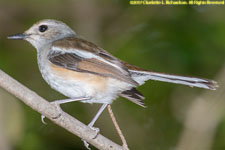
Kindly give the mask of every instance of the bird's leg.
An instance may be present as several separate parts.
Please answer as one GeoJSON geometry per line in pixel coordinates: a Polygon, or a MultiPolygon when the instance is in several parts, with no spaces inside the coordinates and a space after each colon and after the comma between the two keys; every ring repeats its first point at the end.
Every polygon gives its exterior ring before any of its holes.
{"type": "MultiPolygon", "coordinates": [[[[60,114],[52,119],[56,119],[60,117],[63,111],[60,106],[62,104],[71,102],[80,101],[88,100],[91,98],[89,97],[80,97],[80,98],[66,99],[60,100],[56,100],[52,102],[49,103],[56,105],[59,110],[60,110],[60,114]]],[[[45,117],[46,116],[42,115],[41,116],[42,123],[46,124],[45,120],[44,122],[45,117]]]]}
{"type": "Polygon", "coordinates": [[[103,104],[95,116],[92,120],[88,125],[89,127],[93,127],[94,124],[104,110],[108,104],[103,104]]]}
{"type": "MultiPolygon", "coordinates": [[[[93,139],[96,138],[99,133],[100,129],[99,131],[99,128],[92,127],[94,126],[94,124],[102,113],[108,104],[103,104],[95,116],[92,120],[88,125],[90,128],[96,131],[96,136],[93,137],[93,139]]],[[[82,139],[82,140],[84,143],[85,147],[89,150],[90,150],[89,145],[89,144],[86,140],[82,139]]]]}

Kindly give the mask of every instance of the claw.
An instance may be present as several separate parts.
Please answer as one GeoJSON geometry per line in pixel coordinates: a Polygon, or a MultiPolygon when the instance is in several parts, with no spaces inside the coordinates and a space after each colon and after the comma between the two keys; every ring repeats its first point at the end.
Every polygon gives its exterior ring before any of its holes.
{"type": "Polygon", "coordinates": [[[99,135],[100,129],[95,127],[91,127],[90,125],[90,128],[96,132],[96,135],[92,138],[94,139],[99,135]]]}
{"type": "Polygon", "coordinates": [[[89,144],[86,140],[82,139],[81,140],[83,141],[84,145],[85,146],[87,150],[91,150],[91,147],[90,149],[89,144]]]}
{"type": "Polygon", "coordinates": [[[46,125],[47,124],[44,119],[45,119],[45,116],[43,115],[41,115],[41,119],[42,123],[46,125]]]}
{"type": "MultiPolygon", "coordinates": [[[[88,125],[90,128],[96,132],[96,135],[92,138],[94,139],[99,135],[100,129],[92,126],[90,125],[88,125]]],[[[90,149],[89,144],[86,140],[82,139],[81,140],[83,141],[84,145],[85,146],[87,150],[91,150],[91,147],[90,149]]]]}
{"type": "MultiPolygon", "coordinates": [[[[49,103],[53,104],[57,106],[57,109],[59,109],[60,113],[58,116],[52,118],[52,119],[56,119],[60,117],[62,115],[63,111],[60,106],[61,105],[56,102],[58,101],[54,101],[49,103]]],[[[43,115],[41,115],[41,119],[42,123],[46,125],[47,124],[44,119],[47,117],[43,115]]]]}

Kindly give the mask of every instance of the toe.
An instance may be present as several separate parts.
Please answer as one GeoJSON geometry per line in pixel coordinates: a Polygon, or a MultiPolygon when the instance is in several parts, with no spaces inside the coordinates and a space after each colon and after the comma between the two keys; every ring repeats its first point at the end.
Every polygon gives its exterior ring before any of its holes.
{"type": "Polygon", "coordinates": [[[41,115],[41,120],[43,124],[47,124],[44,119],[45,119],[45,116],[43,115],[41,115]]]}
{"type": "Polygon", "coordinates": [[[87,150],[91,150],[91,147],[90,149],[89,144],[86,140],[82,139],[81,140],[83,141],[84,145],[85,146],[87,150]]]}
{"type": "Polygon", "coordinates": [[[96,132],[96,135],[92,138],[94,139],[99,135],[100,131],[100,129],[95,127],[89,127],[96,132]]]}

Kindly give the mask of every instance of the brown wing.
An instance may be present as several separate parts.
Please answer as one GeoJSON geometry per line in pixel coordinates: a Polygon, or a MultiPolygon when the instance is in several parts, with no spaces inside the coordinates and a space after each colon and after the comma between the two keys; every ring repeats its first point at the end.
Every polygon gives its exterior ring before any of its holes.
{"type": "Polygon", "coordinates": [[[68,38],[66,39],[60,40],[54,43],[53,44],[52,48],[48,56],[49,61],[54,64],[58,66],[63,67],[70,70],[88,73],[96,74],[101,76],[114,78],[131,84],[137,87],[138,83],[131,78],[129,73],[121,63],[114,57],[98,48],[93,44],[84,40],[82,40],[75,38],[68,38]],[[93,51],[91,50],[91,46],[93,46],[93,51]]]}
{"type": "Polygon", "coordinates": [[[127,72],[128,72],[128,69],[115,57],[108,52],[103,49],[99,47],[95,44],[91,42],[85,40],[77,37],[70,37],[66,38],[63,39],[59,40],[58,40],[53,43],[53,47],[57,47],[66,50],[64,51],[78,50],[82,52],[86,52],[91,53],[104,59],[109,62],[114,64],[120,67],[127,72]]]}

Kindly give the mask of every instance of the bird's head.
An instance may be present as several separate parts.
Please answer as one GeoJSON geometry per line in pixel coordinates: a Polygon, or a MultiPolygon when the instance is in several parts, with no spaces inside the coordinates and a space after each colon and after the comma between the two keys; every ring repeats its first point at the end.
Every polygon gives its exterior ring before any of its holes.
{"type": "Polygon", "coordinates": [[[12,39],[25,40],[29,42],[37,49],[41,49],[41,47],[51,43],[54,41],[67,37],[71,37],[76,36],[76,33],[69,27],[64,23],[60,21],[48,19],[44,19],[46,20],[42,20],[36,23],[23,33],[15,34],[11,36],[8,37],[8,39],[12,39]]]}

